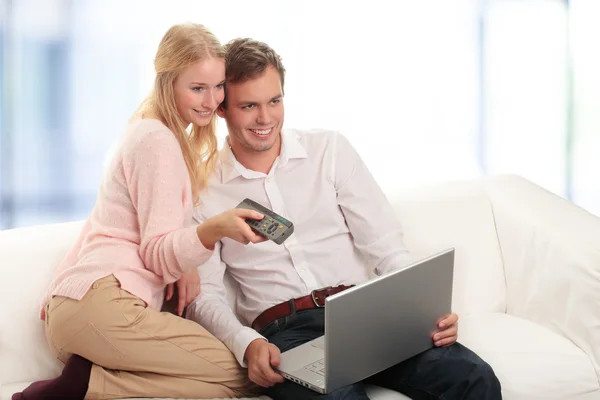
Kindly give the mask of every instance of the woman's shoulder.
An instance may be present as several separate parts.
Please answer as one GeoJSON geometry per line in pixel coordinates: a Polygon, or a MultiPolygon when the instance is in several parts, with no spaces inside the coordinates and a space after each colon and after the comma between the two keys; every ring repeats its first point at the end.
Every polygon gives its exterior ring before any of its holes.
{"type": "Polygon", "coordinates": [[[130,121],[127,127],[124,142],[124,148],[125,152],[136,151],[143,148],[155,147],[164,149],[175,146],[179,149],[179,144],[175,136],[167,126],[157,119],[145,118],[130,121]]]}
{"type": "Polygon", "coordinates": [[[131,120],[128,124],[126,130],[126,136],[131,138],[135,140],[138,140],[147,136],[153,136],[157,133],[167,134],[175,138],[173,134],[167,126],[161,121],[157,119],[149,118],[140,119],[131,120]]]}

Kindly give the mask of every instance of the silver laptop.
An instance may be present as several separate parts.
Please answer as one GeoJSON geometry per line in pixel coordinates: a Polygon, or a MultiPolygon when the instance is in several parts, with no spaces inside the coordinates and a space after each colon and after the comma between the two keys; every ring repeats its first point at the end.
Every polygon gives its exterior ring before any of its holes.
{"type": "Polygon", "coordinates": [[[454,266],[454,249],[452,248],[401,269],[379,277],[327,298],[325,302],[325,335],[281,354],[279,372],[287,379],[323,394],[362,380],[433,347],[432,335],[440,318],[451,312],[452,287],[454,266]]]}

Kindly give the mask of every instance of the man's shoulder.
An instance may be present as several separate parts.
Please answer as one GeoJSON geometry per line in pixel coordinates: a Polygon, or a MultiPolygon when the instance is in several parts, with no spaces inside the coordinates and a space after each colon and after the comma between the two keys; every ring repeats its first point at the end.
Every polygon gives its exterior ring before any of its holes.
{"type": "Polygon", "coordinates": [[[316,151],[324,150],[336,144],[340,137],[344,137],[341,133],[335,130],[314,128],[312,129],[298,129],[292,128],[290,129],[285,129],[284,134],[300,142],[309,153],[316,151]]]}
{"type": "Polygon", "coordinates": [[[222,172],[223,166],[220,159],[211,174],[208,176],[206,185],[201,191],[199,197],[199,203],[194,208],[194,216],[202,214],[207,218],[215,215],[228,209],[233,208],[240,202],[236,186],[227,184],[222,181],[222,172]]]}
{"type": "Polygon", "coordinates": [[[327,129],[316,128],[308,129],[287,128],[283,130],[285,135],[294,135],[298,138],[304,138],[312,140],[329,140],[333,137],[340,135],[338,131],[327,129]]]}

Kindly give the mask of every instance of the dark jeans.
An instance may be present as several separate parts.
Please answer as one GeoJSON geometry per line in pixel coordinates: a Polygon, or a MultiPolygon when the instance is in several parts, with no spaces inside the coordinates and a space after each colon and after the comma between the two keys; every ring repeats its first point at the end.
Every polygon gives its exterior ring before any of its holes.
{"type": "MultiPolygon", "coordinates": [[[[321,399],[325,400],[350,399],[369,399],[366,393],[364,383],[374,384],[400,392],[415,400],[426,399],[460,400],[467,399],[482,400],[501,399],[501,389],[500,384],[491,367],[474,353],[459,343],[446,347],[434,348],[417,355],[371,377],[364,381],[338,389],[326,395],[321,395],[311,390],[287,380],[266,390],[265,394],[276,400],[283,399],[321,399]]],[[[259,332],[283,352],[316,338],[324,334],[324,309],[313,309],[299,312],[272,322],[259,332]]]]}

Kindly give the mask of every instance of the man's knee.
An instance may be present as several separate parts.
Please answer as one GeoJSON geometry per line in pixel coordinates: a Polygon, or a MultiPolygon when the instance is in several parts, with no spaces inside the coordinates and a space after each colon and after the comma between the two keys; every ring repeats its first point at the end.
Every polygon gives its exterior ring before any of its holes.
{"type": "Polygon", "coordinates": [[[466,349],[471,354],[461,360],[460,364],[462,368],[463,374],[455,384],[457,388],[464,388],[459,390],[468,398],[487,399],[501,399],[501,385],[493,369],[489,364],[473,353],[466,349]]]}
{"type": "Polygon", "coordinates": [[[471,374],[471,378],[475,385],[479,386],[483,389],[490,394],[497,394],[499,400],[501,397],[501,385],[495,373],[490,365],[485,362],[481,362],[476,365],[473,373],[471,374]]]}
{"type": "Polygon", "coordinates": [[[477,393],[481,394],[482,398],[501,399],[501,385],[492,367],[485,361],[472,351],[458,342],[452,346],[451,350],[452,356],[449,358],[458,362],[455,364],[456,370],[462,377],[462,381],[458,387],[466,387],[468,392],[477,393]]]}

